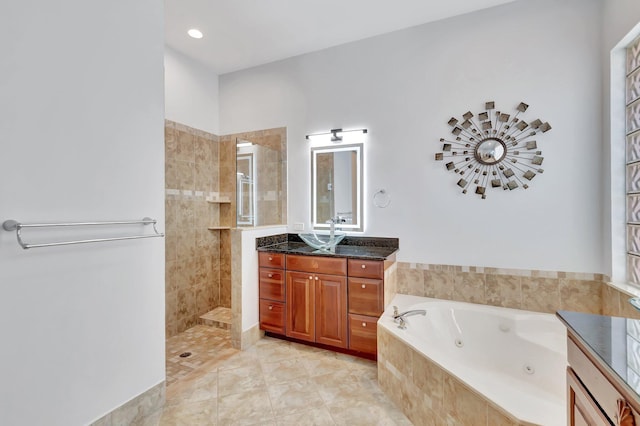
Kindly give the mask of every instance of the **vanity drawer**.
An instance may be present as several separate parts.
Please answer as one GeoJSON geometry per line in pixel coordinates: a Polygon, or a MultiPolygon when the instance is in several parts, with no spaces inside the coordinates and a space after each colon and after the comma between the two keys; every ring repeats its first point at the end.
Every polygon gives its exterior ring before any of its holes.
{"type": "Polygon", "coordinates": [[[348,314],[349,340],[349,349],[372,354],[377,354],[377,317],[364,316],[353,314],[348,314]]]}
{"type": "Polygon", "coordinates": [[[284,335],[285,333],[285,304],[283,303],[260,299],[259,311],[260,313],[260,329],[284,335]]]}
{"type": "Polygon", "coordinates": [[[352,277],[372,278],[379,279],[383,279],[384,275],[384,261],[376,261],[353,259],[348,259],[348,275],[352,277]]]}
{"type": "MultiPolygon", "coordinates": [[[[568,362],[571,368],[591,395],[611,421],[615,421],[617,417],[618,405],[618,401],[626,402],[628,401],[612,384],[600,370],[596,367],[585,353],[579,348],[577,344],[568,338],[568,362]]],[[[640,421],[640,416],[634,407],[630,407],[636,422],[640,421]]]]}
{"type": "Polygon", "coordinates": [[[295,271],[308,272],[314,273],[319,272],[323,274],[338,275],[346,275],[347,271],[347,258],[337,258],[313,256],[287,255],[286,264],[287,262],[287,270],[295,271]]]}
{"type": "Polygon", "coordinates": [[[356,314],[379,317],[384,310],[383,303],[383,281],[375,279],[359,278],[348,277],[348,299],[349,313],[356,314]]]}
{"type": "Polygon", "coordinates": [[[264,268],[260,268],[259,279],[259,297],[262,299],[285,301],[285,274],[284,270],[264,268]]]}
{"type": "Polygon", "coordinates": [[[281,253],[277,253],[259,252],[259,267],[268,267],[281,269],[285,269],[285,254],[281,253]]]}

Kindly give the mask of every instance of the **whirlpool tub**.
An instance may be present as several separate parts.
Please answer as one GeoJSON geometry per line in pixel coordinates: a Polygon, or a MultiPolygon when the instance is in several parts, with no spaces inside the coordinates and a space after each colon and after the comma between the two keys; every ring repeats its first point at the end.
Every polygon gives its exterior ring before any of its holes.
{"type": "Polygon", "coordinates": [[[512,424],[532,424],[549,426],[566,424],[566,329],[555,315],[397,294],[378,322],[378,376],[381,387],[415,424],[437,424],[441,422],[473,425],[512,424]],[[406,328],[400,329],[392,318],[394,304],[401,313],[410,310],[426,310],[426,315],[412,315],[405,318],[406,328]]]}

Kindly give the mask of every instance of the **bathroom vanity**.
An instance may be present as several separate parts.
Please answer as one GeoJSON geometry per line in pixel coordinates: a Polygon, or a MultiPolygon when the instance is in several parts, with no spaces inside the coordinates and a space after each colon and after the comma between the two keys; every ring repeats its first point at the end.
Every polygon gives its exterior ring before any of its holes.
{"type": "Polygon", "coordinates": [[[567,345],[568,351],[567,383],[568,425],[614,425],[627,426],[640,425],[640,320],[563,311],[556,314],[567,327],[568,333],[567,345]]]}
{"type": "Polygon", "coordinates": [[[375,356],[377,348],[376,335],[376,324],[385,307],[395,294],[395,254],[398,249],[398,240],[391,238],[348,237],[332,252],[316,250],[301,242],[295,233],[257,240],[259,255],[260,328],[275,335],[328,348],[333,348],[365,356],[375,356]]]}

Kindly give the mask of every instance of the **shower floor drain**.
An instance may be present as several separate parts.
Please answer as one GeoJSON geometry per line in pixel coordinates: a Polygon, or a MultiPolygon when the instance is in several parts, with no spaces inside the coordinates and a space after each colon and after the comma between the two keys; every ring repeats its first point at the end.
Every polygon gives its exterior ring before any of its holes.
{"type": "Polygon", "coordinates": [[[183,358],[187,358],[187,357],[191,356],[191,352],[184,352],[179,355],[179,357],[183,358]]]}

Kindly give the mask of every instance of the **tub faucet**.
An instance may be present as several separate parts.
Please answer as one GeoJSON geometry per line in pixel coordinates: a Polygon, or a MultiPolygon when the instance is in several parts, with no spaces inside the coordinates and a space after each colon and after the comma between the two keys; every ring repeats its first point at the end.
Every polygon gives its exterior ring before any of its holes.
{"type": "Polygon", "coordinates": [[[406,325],[405,318],[409,316],[416,315],[426,315],[426,310],[420,309],[406,311],[399,314],[397,306],[393,306],[393,318],[394,322],[399,323],[398,328],[402,329],[406,329],[406,325]]]}

